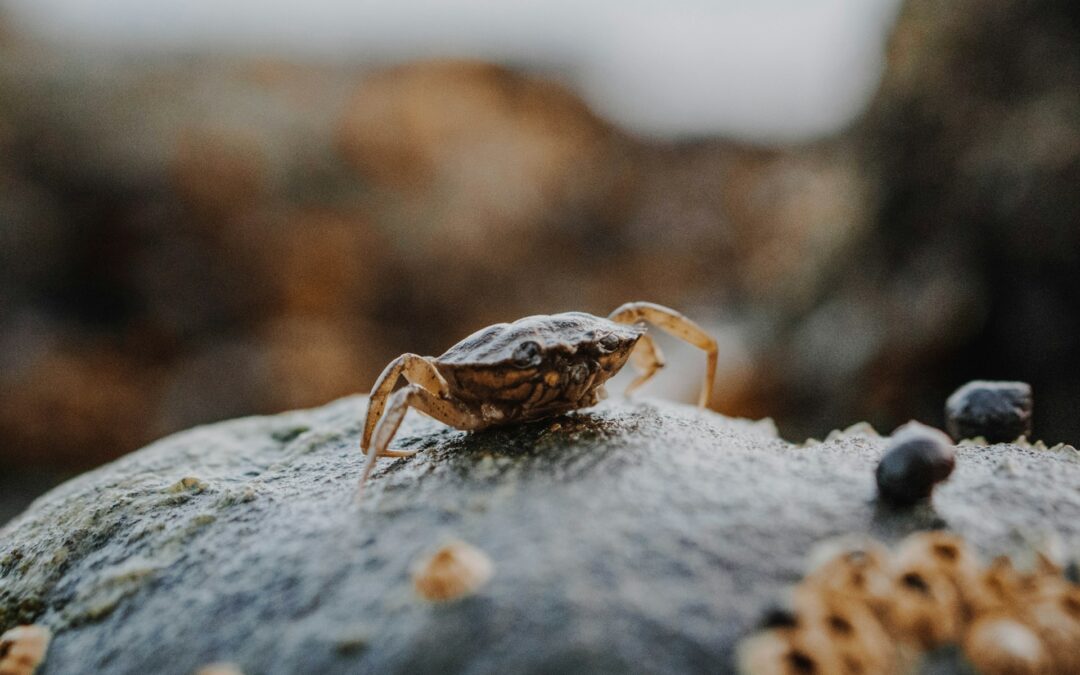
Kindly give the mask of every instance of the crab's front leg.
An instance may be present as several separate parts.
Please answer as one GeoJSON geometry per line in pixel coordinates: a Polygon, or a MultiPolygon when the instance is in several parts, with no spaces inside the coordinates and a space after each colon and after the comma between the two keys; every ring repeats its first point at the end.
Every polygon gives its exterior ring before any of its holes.
{"type": "Polygon", "coordinates": [[[718,360],[718,347],[715,339],[694,322],[677,311],[657,304],[645,302],[630,302],[621,306],[609,315],[610,320],[620,323],[631,324],[644,321],[651,323],[666,332],[700,348],[706,352],[707,358],[706,373],[698,403],[702,408],[706,405],[713,386],[718,360]]]}
{"type": "Polygon", "coordinates": [[[427,358],[407,352],[396,358],[387,365],[376,381],[369,395],[369,402],[361,442],[361,451],[366,452],[370,445],[372,434],[378,421],[382,414],[388,398],[402,377],[409,383],[418,385],[444,398],[449,395],[449,388],[444,378],[427,358]]]}
{"type": "Polygon", "coordinates": [[[462,430],[472,430],[481,428],[487,424],[483,418],[473,413],[458,401],[448,396],[439,396],[416,384],[410,384],[396,392],[391,396],[385,412],[379,420],[371,436],[371,445],[367,450],[366,461],[359,485],[361,490],[372,471],[377,457],[385,455],[406,456],[414,452],[393,453],[387,449],[409,408],[414,408],[446,424],[462,430]]]}

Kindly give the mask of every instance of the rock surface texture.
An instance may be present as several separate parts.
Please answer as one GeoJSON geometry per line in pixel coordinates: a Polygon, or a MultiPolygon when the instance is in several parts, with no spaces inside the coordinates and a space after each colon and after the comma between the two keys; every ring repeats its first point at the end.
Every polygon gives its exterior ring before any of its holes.
{"type": "Polygon", "coordinates": [[[802,447],[777,438],[771,423],[734,420],[692,408],[659,402],[615,400],[589,411],[541,423],[467,435],[413,414],[406,420],[395,446],[421,449],[412,459],[382,460],[360,505],[354,499],[362,459],[356,447],[364,399],[356,396],[310,411],[232,421],[180,433],[58,487],[0,531],[0,629],[31,621],[48,626],[56,633],[41,673],[190,673],[211,662],[235,662],[245,673],[348,672],[412,673],[723,672],[734,668],[733,649],[783,587],[802,577],[807,552],[823,539],[866,534],[891,543],[916,530],[944,526],[961,534],[981,556],[1016,552],[1052,532],[1074,554],[1080,546],[1080,454],[1069,446],[1052,449],[1023,445],[959,446],[955,473],[934,493],[934,502],[906,510],[890,510],[875,501],[874,471],[886,442],[868,430],[856,428],[802,447]],[[410,575],[415,563],[455,539],[482,550],[494,566],[491,580],[463,599],[433,604],[416,595],[410,575]]]}

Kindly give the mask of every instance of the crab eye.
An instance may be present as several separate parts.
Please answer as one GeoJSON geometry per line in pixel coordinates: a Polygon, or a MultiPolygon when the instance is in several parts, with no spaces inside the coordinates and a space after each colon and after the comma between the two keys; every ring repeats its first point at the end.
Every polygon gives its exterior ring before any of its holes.
{"type": "Polygon", "coordinates": [[[539,365],[541,361],[541,347],[537,342],[531,341],[525,341],[518,345],[514,351],[513,356],[513,361],[516,366],[522,368],[533,367],[539,365]]]}
{"type": "Polygon", "coordinates": [[[620,342],[614,334],[607,334],[599,340],[599,345],[604,352],[610,352],[615,350],[620,342]]]}

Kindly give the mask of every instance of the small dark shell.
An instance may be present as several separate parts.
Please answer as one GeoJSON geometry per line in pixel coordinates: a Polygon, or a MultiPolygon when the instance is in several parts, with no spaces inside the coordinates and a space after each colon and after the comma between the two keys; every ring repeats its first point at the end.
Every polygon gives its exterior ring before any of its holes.
{"type": "Polygon", "coordinates": [[[961,387],[948,398],[946,405],[946,427],[950,436],[957,441],[967,438],[984,437],[989,443],[1012,442],[1022,435],[1030,436],[1033,401],[1032,390],[1029,384],[1021,382],[972,381],[961,387]]]}
{"type": "Polygon", "coordinates": [[[935,485],[947,479],[955,467],[955,452],[951,440],[940,431],[911,421],[895,432],[876,470],[876,479],[881,499],[891,504],[905,506],[913,504],[930,496],[935,485]]]}

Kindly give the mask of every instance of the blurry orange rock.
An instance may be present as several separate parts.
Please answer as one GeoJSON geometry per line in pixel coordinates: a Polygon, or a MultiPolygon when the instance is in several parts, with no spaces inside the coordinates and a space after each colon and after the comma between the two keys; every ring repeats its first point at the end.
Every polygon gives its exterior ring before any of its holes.
{"type": "Polygon", "coordinates": [[[171,170],[173,185],[181,199],[199,213],[216,216],[252,209],[262,193],[265,169],[264,153],[254,138],[250,138],[237,131],[189,129],[180,135],[172,162],[171,170]]]}
{"type": "Polygon", "coordinates": [[[74,351],[57,348],[44,352],[17,373],[9,373],[0,382],[11,397],[11,405],[0,406],[0,437],[6,440],[5,460],[17,463],[88,466],[135,448],[153,438],[149,422],[156,410],[159,383],[156,371],[115,350],[90,348],[74,351]]]}
{"type": "Polygon", "coordinates": [[[286,208],[258,212],[233,225],[229,234],[233,257],[248,261],[249,274],[262,288],[274,313],[345,318],[364,312],[377,300],[379,273],[384,267],[384,250],[368,216],[360,212],[328,207],[286,208]]]}
{"type": "Polygon", "coordinates": [[[263,403],[273,410],[285,410],[310,406],[367,389],[381,366],[375,338],[367,339],[374,331],[352,321],[338,319],[329,321],[294,316],[271,322],[260,329],[260,349],[266,361],[267,370],[266,377],[267,398],[263,403]]]}
{"type": "Polygon", "coordinates": [[[622,136],[591,112],[580,98],[556,83],[516,73],[498,66],[476,62],[438,61],[398,67],[379,72],[361,83],[341,125],[340,146],[347,159],[385,198],[394,233],[402,238],[402,251],[446,260],[451,251],[462,267],[478,261],[488,266],[511,265],[529,252],[536,239],[558,235],[558,220],[581,221],[575,216],[605,209],[624,176],[616,159],[622,136]]]}
{"type": "Polygon", "coordinates": [[[576,95],[554,83],[524,76],[490,63],[460,61],[436,61],[395,67],[375,74],[363,81],[344,122],[341,139],[342,148],[353,165],[376,182],[398,187],[425,186],[433,181],[453,179],[454,169],[490,167],[490,172],[465,178],[513,180],[502,169],[530,169],[539,172],[566,167],[571,159],[585,157],[613,132],[576,95]],[[477,153],[470,162],[465,153],[477,153]]]}

